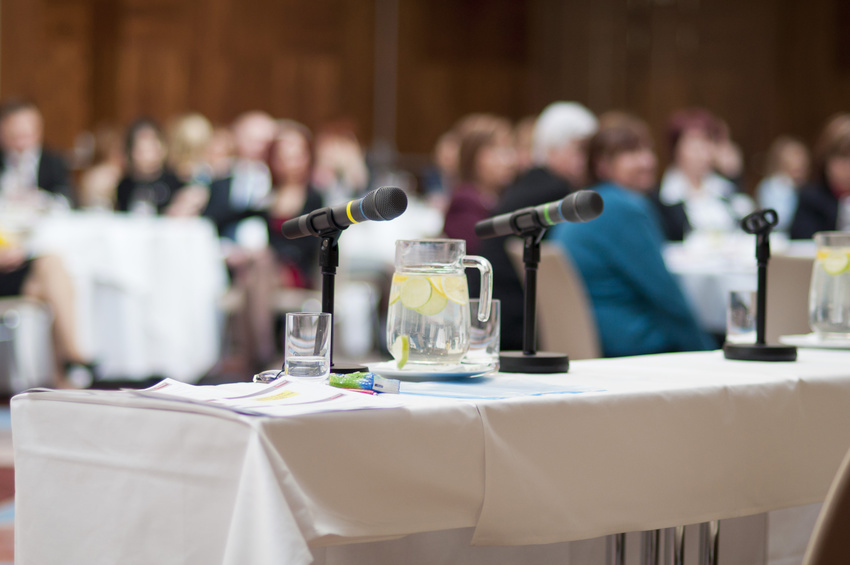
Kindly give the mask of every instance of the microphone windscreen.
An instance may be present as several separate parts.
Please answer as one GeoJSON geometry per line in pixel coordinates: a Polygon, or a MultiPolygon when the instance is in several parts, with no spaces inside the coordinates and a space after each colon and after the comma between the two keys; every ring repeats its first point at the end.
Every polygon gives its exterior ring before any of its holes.
{"type": "Polygon", "coordinates": [[[589,190],[580,190],[562,201],[561,211],[564,218],[571,222],[586,222],[592,220],[601,215],[604,207],[604,203],[602,197],[596,192],[589,190]]]}
{"type": "Polygon", "coordinates": [[[406,210],[408,201],[406,193],[401,188],[395,187],[380,187],[364,198],[363,207],[363,213],[369,219],[374,221],[391,220],[399,216],[406,210]]]}

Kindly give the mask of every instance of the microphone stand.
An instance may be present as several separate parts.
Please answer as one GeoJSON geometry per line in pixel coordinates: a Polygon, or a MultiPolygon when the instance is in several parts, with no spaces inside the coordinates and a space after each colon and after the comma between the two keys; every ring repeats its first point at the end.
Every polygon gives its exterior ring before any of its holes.
{"type": "Polygon", "coordinates": [[[749,361],[795,361],[797,357],[797,348],[793,346],[777,345],[767,345],[765,336],[766,326],[767,267],[770,256],[769,234],[778,221],[778,215],[773,209],[755,211],[742,220],[742,228],[748,233],[756,235],[757,283],[756,344],[739,344],[726,342],[723,347],[725,359],[749,361]]]}
{"type": "Polygon", "coordinates": [[[540,243],[545,233],[545,227],[522,233],[524,239],[523,258],[525,273],[523,330],[523,351],[507,351],[500,354],[500,371],[512,373],[559,373],[568,372],[569,366],[569,358],[565,354],[550,352],[536,352],[536,306],[537,272],[540,260],[540,243]]]}
{"type": "MultiPolygon", "coordinates": [[[[321,268],[322,278],[322,312],[331,314],[331,325],[333,328],[334,318],[334,294],[336,270],[339,264],[339,252],[338,241],[342,230],[334,229],[322,233],[321,240],[319,263],[321,268]]],[[[330,372],[345,374],[356,372],[367,371],[368,367],[355,365],[338,365],[334,362],[333,351],[333,330],[332,332],[330,347],[330,357],[331,365],[330,372]]]]}

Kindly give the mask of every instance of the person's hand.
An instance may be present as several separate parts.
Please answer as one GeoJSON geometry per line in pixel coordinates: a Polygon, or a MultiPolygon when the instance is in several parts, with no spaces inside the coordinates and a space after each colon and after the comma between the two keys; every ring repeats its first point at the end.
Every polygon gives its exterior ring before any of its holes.
{"type": "Polygon", "coordinates": [[[22,249],[10,247],[0,247],[0,272],[9,272],[19,267],[24,261],[27,255],[22,249]]]}

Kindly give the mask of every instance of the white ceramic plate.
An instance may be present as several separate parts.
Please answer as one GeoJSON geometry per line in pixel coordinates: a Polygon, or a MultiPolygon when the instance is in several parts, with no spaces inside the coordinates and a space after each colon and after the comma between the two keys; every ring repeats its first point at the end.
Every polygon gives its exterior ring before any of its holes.
{"type": "Polygon", "coordinates": [[[807,348],[832,349],[842,349],[840,350],[850,349],[850,340],[846,339],[821,339],[814,333],[808,334],[779,336],[779,341],[784,344],[807,348]]]}
{"type": "Polygon", "coordinates": [[[495,371],[495,367],[491,365],[475,365],[463,364],[434,366],[427,369],[418,366],[414,369],[410,368],[398,369],[395,361],[388,361],[369,365],[369,370],[383,377],[412,381],[441,380],[454,380],[478,376],[495,371]]]}

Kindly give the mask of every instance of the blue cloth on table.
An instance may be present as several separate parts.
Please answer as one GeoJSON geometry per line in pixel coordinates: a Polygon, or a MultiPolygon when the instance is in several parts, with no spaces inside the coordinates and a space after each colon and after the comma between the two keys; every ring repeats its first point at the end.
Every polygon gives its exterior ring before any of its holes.
{"type": "Polygon", "coordinates": [[[400,394],[470,399],[497,399],[554,394],[571,394],[602,391],[603,389],[566,383],[549,383],[536,381],[526,375],[520,376],[500,375],[494,376],[484,376],[450,380],[418,382],[402,382],[400,388],[400,394]]]}

